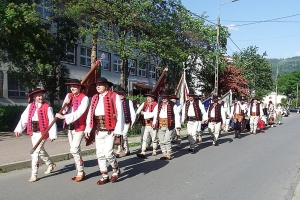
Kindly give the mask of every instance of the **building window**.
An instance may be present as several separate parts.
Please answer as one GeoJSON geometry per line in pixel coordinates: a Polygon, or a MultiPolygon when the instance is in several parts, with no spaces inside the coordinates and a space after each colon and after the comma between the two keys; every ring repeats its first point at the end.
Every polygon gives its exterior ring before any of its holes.
{"type": "Polygon", "coordinates": [[[100,51],[98,51],[97,54],[97,58],[101,58],[102,56],[103,54],[104,56],[104,58],[101,62],[101,66],[103,70],[105,70],[109,71],[111,67],[111,54],[106,52],[100,51]]]}
{"type": "Polygon", "coordinates": [[[20,85],[18,80],[13,76],[8,74],[8,97],[24,97],[28,96],[26,94],[25,88],[20,85]]]}
{"type": "Polygon", "coordinates": [[[51,5],[52,4],[50,4],[46,2],[48,0],[40,0],[36,7],[36,11],[40,13],[41,18],[49,18],[51,15],[51,13],[49,9],[51,5]]]}
{"type": "Polygon", "coordinates": [[[148,63],[139,63],[138,76],[145,77],[146,77],[147,67],[148,67],[148,63]]]}
{"type": "Polygon", "coordinates": [[[115,55],[113,57],[113,71],[115,72],[119,72],[121,67],[121,61],[119,57],[115,55]]]}
{"type": "Polygon", "coordinates": [[[65,59],[61,62],[66,62],[70,64],[76,64],[76,50],[74,45],[68,45],[66,49],[66,54],[65,59]]]}
{"type": "Polygon", "coordinates": [[[151,78],[155,79],[156,77],[156,68],[154,64],[151,64],[149,68],[149,78],[151,78]]]}
{"type": "Polygon", "coordinates": [[[83,66],[91,66],[91,48],[89,48],[81,47],[80,56],[80,64],[83,66]]]}
{"type": "Polygon", "coordinates": [[[128,71],[130,75],[136,75],[137,63],[137,61],[135,60],[129,60],[128,63],[128,71]]]}

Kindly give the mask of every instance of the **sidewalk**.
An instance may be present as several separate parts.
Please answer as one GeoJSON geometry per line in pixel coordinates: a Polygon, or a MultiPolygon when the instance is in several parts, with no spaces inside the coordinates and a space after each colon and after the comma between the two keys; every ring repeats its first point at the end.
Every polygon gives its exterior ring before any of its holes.
{"type": "MultiPolygon", "coordinates": [[[[31,157],[30,150],[32,149],[32,145],[31,141],[30,136],[24,133],[18,138],[14,137],[14,133],[0,133],[0,152],[2,152],[0,155],[0,172],[10,171],[27,167],[31,167],[31,157]]],[[[52,142],[46,140],[45,147],[46,150],[53,160],[55,162],[72,158],[72,156],[69,152],[70,148],[68,138],[66,134],[67,133],[59,132],[58,139],[52,142]]],[[[83,139],[81,144],[82,156],[91,154],[95,152],[95,143],[87,147],[85,144],[85,140],[83,139]]],[[[140,143],[140,136],[137,137],[133,137],[129,138],[129,143],[140,143]]]]}

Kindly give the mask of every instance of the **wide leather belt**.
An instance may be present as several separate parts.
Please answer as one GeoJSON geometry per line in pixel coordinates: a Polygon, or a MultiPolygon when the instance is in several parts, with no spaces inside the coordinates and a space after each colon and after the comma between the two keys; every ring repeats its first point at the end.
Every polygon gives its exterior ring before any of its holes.
{"type": "Polygon", "coordinates": [[[251,116],[259,116],[257,114],[259,113],[253,112],[252,111],[251,116]]]}
{"type": "Polygon", "coordinates": [[[215,118],[211,117],[210,119],[209,117],[209,122],[217,122],[217,123],[222,121],[220,120],[217,121],[215,118]]]}
{"type": "Polygon", "coordinates": [[[37,121],[32,121],[32,131],[35,132],[39,132],[40,131],[39,122],[37,121]]]}
{"type": "Polygon", "coordinates": [[[70,123],[68,126],[68,130],[74,130],[75,128],[74,123],[70,123]]]}
{"type": "Polygon", "coordinates": [[[99,131],[109,131],[106,129],[105,122],[105,116],[96,116],[94,117],[96,124],[96,129],[99,131]]]}
{"type": "Polygon", "coordinates": [[[159,126],[162,127],[167,127],[168,125],[168,119],[166,118],[159,118],[159,126]]]}
{"type": "Polygon", "coordinates": [[[147,126],[151,126],[151,122],[153,118],[149,119],[145,119],[145,125],[147,126]]]}
{"type": "Polygon", "coordinates": [[[196,117],[194,116],[188,116],[187,119],[187,121],[196,121],[196,117]]]}

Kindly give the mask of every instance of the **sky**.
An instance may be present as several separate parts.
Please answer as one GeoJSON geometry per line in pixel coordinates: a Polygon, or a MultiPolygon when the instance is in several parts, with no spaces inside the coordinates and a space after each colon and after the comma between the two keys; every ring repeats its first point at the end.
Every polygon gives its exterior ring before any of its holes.
{"type": "MultiPolygon", "coordinates": [[[[300,0],[240,0],[233,2],[229,0],[181,0],[182,4],[189,10],[194,13],[200,15],[204,13],[208,16],[207,20],[217,24],[218,12],[220,5],[220,25],[229,27],[230,37],[232,41],[229,39],[227,43],[227,55],[231,55],[235,52],[245,49],[250,46],[254,46],[258,47],[258,52],[261,56],[265,51],[268,55],[264,58],[288,58],[298,56],[300,56],[300,0]]],[[[207,24],[211,24],[209,21],[207,24]]]]}

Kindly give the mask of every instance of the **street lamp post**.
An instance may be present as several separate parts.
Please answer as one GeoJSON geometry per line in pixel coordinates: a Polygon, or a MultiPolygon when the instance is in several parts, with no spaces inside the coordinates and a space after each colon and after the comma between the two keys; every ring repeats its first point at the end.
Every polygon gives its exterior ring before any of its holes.
{"type": "Polygon", "coordinates": [[[215,86],[214,91],[217,96],[218,92],[218,73],[219,57],[219,43],[220,27],[220,8],[221,6],[229,3],[239,1],[237,0],[231,0],[231,1],[221,4],[218,6],[218,11],[217,28],[217,37],[216,54],[216,58],[215,75],[215,86]]]}

